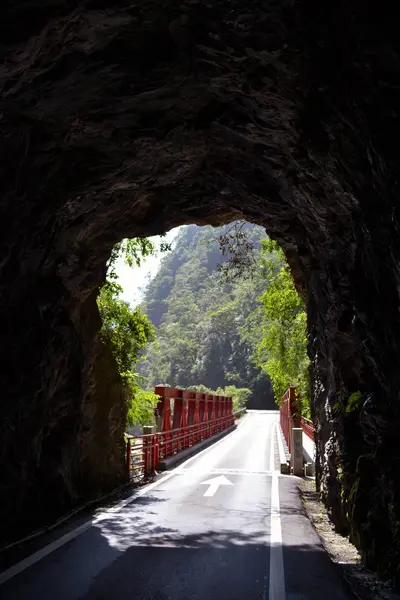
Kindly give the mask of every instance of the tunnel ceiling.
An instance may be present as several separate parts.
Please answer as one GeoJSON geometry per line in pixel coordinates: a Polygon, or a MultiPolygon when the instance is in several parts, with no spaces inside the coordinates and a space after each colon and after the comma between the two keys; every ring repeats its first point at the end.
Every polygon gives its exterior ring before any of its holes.
{"type": "Polygon", "coordinates": [[[95,299],[112,245],[123,237],[155,235],[183,223],[219,224],[241,218],[262,224],[284,247],[297,285],[308,304],[309,351],[313,362],[313,414],[318,436],[318,482],[338,528],[351,532],[369,565],[388,559],[388,547],[400,548],[394,524],[400,521],[400,476],[394,467],[393,425],[398,420],[399,252],[398,220],[400,68],[397,27],[381,3],[354,1],[336,3],[265,1],[126,1],[6,0],[0,9],[1,137],[1,328],[3,349],[0,451],[6,494],[2,494],[0,512],[7,540],[124,481],[122,435],[125,416],[123,395],[112,361],[96,336],[100,325],[95,299]],[[368,402],[357,415],[338,415],[331,408],[359,389],[368,402]],[[361,492],[374,490],[368,501],[361,492]]]}

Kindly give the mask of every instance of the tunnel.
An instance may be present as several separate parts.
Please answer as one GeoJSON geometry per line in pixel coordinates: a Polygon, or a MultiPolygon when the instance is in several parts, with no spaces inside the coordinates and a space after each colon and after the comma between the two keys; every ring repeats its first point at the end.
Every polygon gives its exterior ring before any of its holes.
{"type": "Polygon", "coordinates": [[[308,350],[312,363],[312,410],[317,442],[317,485],[336,527],[357,545],[367,566],[393,576],[400,559],[399,379],[398,354],[400,327],[399,145],[400,67],[397,25],[383,3],[354,1],[327,4],[310,1],[167,0],[163,3],[102,0],[67,1],[7,0],[1,9],[1,273],[1,482],[0,509],[3,546],[56,519],[73,508],[118,487],[125,479],[123,441],[126,408],[115,365],[99,339],[100,321],[96,301],[112,246],[123,238],[155,235],[186,223],[220,225],[240,218],[260,225],[283,247],[297,288],[308,308],[308,350]],[[359,391],[362,402],[350,406],[349,398],[359,391]]]}

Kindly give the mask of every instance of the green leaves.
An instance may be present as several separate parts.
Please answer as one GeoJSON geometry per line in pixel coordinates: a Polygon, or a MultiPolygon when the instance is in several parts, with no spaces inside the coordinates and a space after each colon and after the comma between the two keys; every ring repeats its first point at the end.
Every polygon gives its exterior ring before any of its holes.
{"type": "Polygon", "coordinates": [[[261,258],[262,270],[266,280],[267,286],[264,292],[259,296],[262,312],[262,337],[257,348],[256,363],[270,376],[277,403],[285,391],[291,385],[296,386],[303,405],[303,414],[309,414],[309,399],[310,395],[308,370],[310,362],[307,355],[306,314],[301,300],[296,290],[287,264],[282,251],[274,241],[262,241],[262,254],[261,258]]]}
{"type": "Polygon", "coordinates": [[[118,287],[114,284],[106,284],[101,290],[97,300],[102,323],[100,334],[104,342],[110,346],[118,367],[119,372],[122,378],[131,388],[134,384],[133,370],[142,351],[150,340],[151,342],[155,337],[154,329],[147,316],[142,313],[139,308],[132,310],[127,303],[118,298],[118,287]]]}
{"type": "Polygon", "coordinates": [[[107,280],[110,281],[118,279],[115,269],[116,262],[119,258],[123,258],[130,267],[140,267],[144,258],[148,256],[156,254],[156,246],[149,238],[133,238],[131,239],[125,239],[118,243],[112,248],[110,257],[107,266],[107,280]]]}
{"type": "Polygon", "coordinates": [[[259,240],[259,228],[245,221],[236,221],[226,228],[223,229],[219,239],[219,246],[221,255],[226,259],[218,264],[218,271],[222,280],[228,283],[232,282],[239,278],[242,279],[252,278],[256,272],[257,266],[257,255],[255,251],[255,242],[259,240]]]}
{"type": "Polygon", "coordinates": [[[108,264],[107,280],[101,289],[97,301],[102,323],[100,334],[103,343],[109,346],[116,362],[118,370],[127,392],[128,413],[127,418],[128,425],[143,424],[152,424],[154,420],[154,407],[157,402],[157,397],[153,392],[142,390],[139,385],[143,379],[136,371],[136,366],[141,355],[147,344],[155,339],[155,330],[149,319],[139,308],[131,309],[129,304],[118,298],[123,289],[117,282],[118,278],[115,269],[116,261],[122,257],[130,267],[139,267],[144,257],[155,254],[155,246],[151,240],[145,238],[141,239],[126,239],[113,247],[108,264]]]}
{"type": "Polygon", "coordinates": [[[247,402],[250,398],[252,394],[251,390],[247,388],[238,388],[234,385],[228,385],[224,387],[218,387],[215,391],[209,388],[202,384],[198,385],[193,385],[188,388],[188,390],[193,391],[200,393],[219,395],[227,397],[231,397],[233,402],[233,411],[235,412],[245,407],[247,402]]]}
{"type": "Polygon", "coordinates": [[[239,410],[245,407],[247,402],[250,398],[252,394],[251,390],[247,388],[238,388],[233,385],[229,385],[224,388],[218,388],[216,393],[227,397],[232,397],[233,401],[233,408],[234,412],[239,410]]]}
{"type": "MultiPolygon", "coordinates": [[[[150,238],[130,238],[128,239],[124,239],[120,242],[114,245],[111,251],[111,255],[107,264],[107,280],[110,281],[118,279],[115,268],[118,259],[123,258],[126,264],[132,268],[141,266],[144,259],[149,256],[153,256],[157,254],[156,244],[150,238]]],[[[171,245],[163,240],[160,245],[160,252],[166,252],[171,250],[171,245]]],[[[165,237],[164,233],[161,237],[165,237]]]]}
{"type": "Polygon", "coordinates": [[[135,393],[133,401],[130,404],[127,417],[127,425],[133,426],[137,424],[146,425],[154,424],[155,420],[154,413],[154,409],[156,406],[160,397],[151,391],[147,391],[139,388],[135,393]]]}
{"type": "Polygon", "coordinates": [[[353,412],[359,409],[363,403],[364,399],[364,395],[359,391],[358,391],[351,394],[348,399],[346,407],[346,412],[349,413],[353,412]]]}

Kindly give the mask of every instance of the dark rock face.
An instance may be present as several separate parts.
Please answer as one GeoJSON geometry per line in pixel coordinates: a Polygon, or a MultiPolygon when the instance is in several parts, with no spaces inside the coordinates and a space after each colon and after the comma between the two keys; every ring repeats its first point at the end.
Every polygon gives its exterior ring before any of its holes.
{"type": "Polygon", "coordinates": [[[1,523],[7,539],[51,519],[73,504],[124,481],[122,437],[125,409],[117,376],[98,339],[99,319],[95,300],[111,247],[120,238],[156,234],[183,223],[221,224],[241,217],[261,224],[286,250],[297,286],[307,299],[314,396],[313,409],[318,435],[318,483],[339,529],[351,532],[370,566],[395,575],[400,553],[399,381],[398,354],[400,335],[399,300],[399,144],[400,69],[397,24],[382,4],[357,1],[330,3],[217,0],[176,2],[87,0],[78,3],[61,0],[6,0],[1,7],[1,215],[1,329],[3,356],[1,364],[1,523]],[[359,390],[364,400],[353,412],[346,412],[349,396],[359,390]]]}

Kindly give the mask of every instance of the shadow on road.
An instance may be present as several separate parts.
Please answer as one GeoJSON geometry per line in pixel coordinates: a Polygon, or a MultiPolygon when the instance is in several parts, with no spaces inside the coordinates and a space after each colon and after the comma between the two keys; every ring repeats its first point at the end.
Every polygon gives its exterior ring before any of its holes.
{"type": "MultiPolygon", "coordinates": [[[[212,529],[206,521],[186,520],[178,511],[173,520],[169,511],[168,525],[163,525],[162,512],[164,500],[153,495],[136,499],[134,512],[129,504],[117,512],[109,514],[86,532],[59,549],[0,588],[0,600],[133,600],[268,600],[270,555],[268,532],[269,514],[265,506],[265,519],[260,519],[259,513],[240,511],[236,527],[226,526],[222,517],[212,529]]],[[[329,559],[316,538],[314,542],[306,538],[303,545],[290,540],[283,550],[286,586],[286,600],[346,600],[350,598],[329,559]]],[[[298,507],[282,507],[282,518],[293,519],[302,512],[298,507]]]]}

